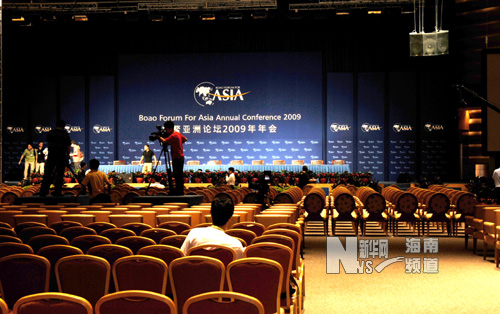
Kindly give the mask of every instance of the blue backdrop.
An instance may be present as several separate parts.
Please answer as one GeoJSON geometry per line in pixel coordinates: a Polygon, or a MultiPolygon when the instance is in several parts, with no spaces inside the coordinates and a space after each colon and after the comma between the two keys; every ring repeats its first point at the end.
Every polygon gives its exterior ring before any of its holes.
{"type": "Polygon", "coordinates": [[[158,156],[159,145],[148,142],[148,137],[157,125],[161,125],[168,120],[174,121],[179,131],[188,138],[185,148],[186,159],[199,160],[203,164],[210,160],[221,160],[224,165],[233,160],[242,160],[246,163],[256,160],[264,160],[267,164],[278,159],[290,164],[291,160],[300,159],[307,163],[315,159],[322,159],[322,130],[323,120],[321,55],[317,53],[254,53],[248,54],[147,55],[124,55],[119,57],[118,120],[118,158],[127,161],[140,160],[144,144],[149,143],[158,156]]]}

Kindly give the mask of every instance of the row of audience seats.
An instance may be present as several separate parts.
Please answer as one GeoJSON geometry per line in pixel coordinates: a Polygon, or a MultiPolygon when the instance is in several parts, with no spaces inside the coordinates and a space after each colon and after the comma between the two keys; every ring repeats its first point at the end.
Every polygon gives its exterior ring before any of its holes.
{"type": "Polygon", "coordinates": [[[471,215],[465,216],[465,248],[468,248],[469,237],[472,236],[473,242],[473,253],[476,254],[477,244],[482,241],[483,247],[482,255],[485,261],[487,257],[488,249],[493,248],[494,252],[495,265],[499,268],[500,258],[500,206],[476,206],[475,212],[471,215]]]}
{"type": "MultiPolygon", "coordinates": [[[[0,231],[11,230],[11,235],[0,235],[0,242],[6,239],[18,239],[20,243],[24,241],[30,245],[19,243],[15,244],[9,243],[0,244],[0,257],[3,250],[14,252],[13,246],[23,247],[30,253],[43,253],[54,249],[58,257],[66,256],[63,251],[68,248],[74,251],[69,255],[85,253],[98,255],[92,250],[104,250],[103,256],[115,254],[115,247],[125,248],[133,254],[143,254],[147,247],[161,251],[165,247],[181,246],[185,235],[178,235],[177,233],[187,234],[192,226],[186,223],[175,221],[158,222],[158,212],[155,212],[154,227],[140,222],[125,223],[119,227],[108,222],[89,222],[85,228],[80,222],[68,220],[51,223],[50,228],[32,222],[18,222],[12,229],[7,225],[0,226],[0,231]],[[48,238],[59,242],[53,245],[45,246],[41,243],[48,238]],[[35,230],[44,230],[38,234],[35,230]],[[32,252],[25,248],[30,247],[32,252]]],[[[280,302],[284,306],[295,310],[303,307],[303,279],[304,269],[300,254],[302,246],[303,230],[300,224],[294,224],[290,223],[298,220],[297,206],[288,204],[284,206],[277,206],[261,213],[255,208],[244,213],[245,218],[257,220],[261,215],[271,219],[265,220],[267,226],[253,221],[235,223],[232,230],[227,230],[228,234],[238,237],[243,245],[258,245],[258,236],[263,237],[265,241],[271,241],[272,237],[281,239],[274,239],[276,245],[283,245],[289,250],[292,267],[288,267],[289,273],[293,273],[297,286],[296,299],[292,298],[284,283],[280,290],[280,302]],[[285,224],[272,226],[275,221],[285,221],[285,224]],[[286,295],[281,302],[281,291],[286,295]],[[286,237],[286,232],[293,237],[286,237]]],[[[57,291],[57,274],[52,266],[51,291],[57,291]]],[[[205,204],[195,208],[183,208],[187,211],[203,212],[206,208],[202,208],[205,204]]],[[[206,215],[202,215],[198,222],[205,218],[205,222],[198,225],[200,227],[209,225],[206,215]]],[[[111,292],[114,288],[116,278],[108,284],[111,292]]],[[[144,204],[139,210],[150,208],[151,204],[144,204]]],[[[58,264],[59,257],[56,261],[52,260],[50,264],[54,266],[58,264]]],[[[116,256],[108,263],[112,266],[117,259],[116,256]]],[[[97,212],[103,212],[102,208],[91,208],[97,212]]],[[[73,214],[75,218],[83,218],[82,214],[73,214]]],[[[8,211],[12,208],[3,208],[0,212],[8,211]]],[[[285,279],[286,284],[287,288],[290,282],[285,279]]],[[[283,274],[284,279],[291,277],[283,274]]],[[[227,282],[223,287],[229,288],[227,282]]],[[[227,261],[223,266],[229,266],[227,261]]],[[[215,253],[211,251],[203,250],[206,252],[215,253]]],[[[105,204],[97,206],[110,206],[105,204]]],[[[287,268],[283,263],[282,268],[287,268]]]]}

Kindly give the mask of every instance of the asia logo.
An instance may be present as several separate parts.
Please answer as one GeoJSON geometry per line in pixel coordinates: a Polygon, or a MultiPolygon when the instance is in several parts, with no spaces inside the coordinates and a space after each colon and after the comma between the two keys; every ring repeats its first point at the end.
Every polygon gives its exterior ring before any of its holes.
{"type": "Polygon", "coordinates": [[[38,125],[35,128],[35,132],[39,134],[46,133],[50,131],[51,131],[52,128],[50,126],[46,126],[38,125]]]}
{"type": "Polygon", "coordinates": [[[97,124],[95,125],[94,125],[92,129],[95,134],[104,133],[106,133],[111,132],[111,128],[108,126],[101,126],[97,124]]]}
{"type": "Polygon", "coordinates": [[[210,82],[204,82],[197,85],[194,90],[194,98],[197,103],[202,107],[209,106],[213,106],[216,101],[245,101],[243,96],[251,92],[247,92],[241,93],[241,86],[217,86],[210,82]]]}
{"type": "Polygon", "coordinates": [[[396,123],[393,125],[393,129],[395,133],[396,132],[411,131],[413,130],[411,125],[403,125],[399,123],[396,123]]]}
{"type": "Polygon", "coordinates": [[[8,133],[12,134],[17,133],[24,133],[24,129],[22,127],[8,126],[6,129],[8,133]]]}
{"type": "Polygon", "coordinates": [[[68,124],[65,126],[65,130],[69,133],[80,132],[82,132],[82,130],[80,126],[74,126],[68,124]]]}
{"type": "Polygon", "coordinates": [[[345,124],[332,123],[330,126],[330,130],[333,132],[348,131],[349,131],[351,127],[349,125],[345,124]]]}
{"type": "Polygon", "coordinates": [[[379,125],[374,125],[367,123],[363,123],[361,126],[361,130],[366,133],[374,131],[381,131],[382,127],[379,125]]]}
{"type": "Polygon", "coordinates": [[[440,124],[428,123],[427,122],[424,126],[424,129],[429,132],[434,131],[444,131],[444,126],[440,124]]]}

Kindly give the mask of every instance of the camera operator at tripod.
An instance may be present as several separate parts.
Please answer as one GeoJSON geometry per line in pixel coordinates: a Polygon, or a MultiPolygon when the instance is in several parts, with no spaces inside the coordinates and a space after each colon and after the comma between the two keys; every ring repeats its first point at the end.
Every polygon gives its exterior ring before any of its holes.
{"type": "MultiPolygon", "coordinates": [[[[170,194],[175,195],[184,195],[184,176],[183,172],[184,162],[183,143],[185,143],[188,139],[179,132],[174,130],[174,122],[170,121],[164,122],[164,129],[161,129],[161,127],[158,127],[158,132],[151,133],[150,140],[155,140],[157,139],[160,143],[170,145],[171,147],[172,164],[173,170],[173,176],[175,180],[175,190],[170,194]]],[[[168,170],[169,164],[166,165],[168,170]]]]}

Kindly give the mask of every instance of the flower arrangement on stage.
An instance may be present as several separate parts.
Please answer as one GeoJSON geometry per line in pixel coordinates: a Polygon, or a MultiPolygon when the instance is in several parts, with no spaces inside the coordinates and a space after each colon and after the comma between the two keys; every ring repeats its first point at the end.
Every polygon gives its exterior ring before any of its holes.
{"type": "Polygon", "coordinates": [[[143,182],[144,178],[144,174],[142,172],[138,171],[132,174],[132,182],[141,183],[143,182]]]}
{"type": "Polygon", "coordinates": [[[72,183],[75,178],[72,172],[68,171],[67,170],[64,174],[64,181],[67,183],[72,183]]]}
{"type": "Polygon", "coordinates": [[[36,184],[41,183],[43,175],[38,172],[33,172],[31,175],[31,180],[33,184],[36,184]]]}
{"type": "Polygon", "coordinates": [[[124,182],[124,180],[122,176],[118,173],[114,171],[112,171],[107,174],[108,178],[113,185],[123,184],[124,182]]]}
{"type": "Polygon", "coordinates": [[[191,183],[201,183],[204,179],[206,176],[205,172],[200,169],[197,170],[199,171],[195,171],[191,170],[191,183]]]}

